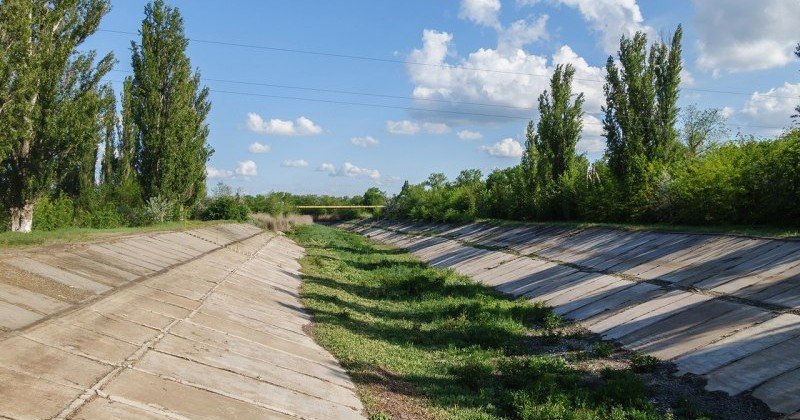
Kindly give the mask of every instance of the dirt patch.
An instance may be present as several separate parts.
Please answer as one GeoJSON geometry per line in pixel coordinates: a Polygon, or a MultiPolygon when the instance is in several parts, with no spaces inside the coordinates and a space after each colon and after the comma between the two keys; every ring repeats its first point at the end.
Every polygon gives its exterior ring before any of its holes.
{"type": "Polygon", "coordinates": [[[358,391],[364,402],[369,416],[377,418],[385,417],[393,419],[436,419],[444,417],[433,412],[414,388],[391,373],[376,366],[361,366],[353,370],[351,366],[345,366],[352,374],[352,378],[357,385],[358,391]]]}
{"type": "Polygon", "coordinates": [[[74,304],[81,302],[95,295],[88,291],[71,287],[53,280],[38,276],[9,265],[0,262],[0,282],[23,288],[48,297],[74,304]]]}

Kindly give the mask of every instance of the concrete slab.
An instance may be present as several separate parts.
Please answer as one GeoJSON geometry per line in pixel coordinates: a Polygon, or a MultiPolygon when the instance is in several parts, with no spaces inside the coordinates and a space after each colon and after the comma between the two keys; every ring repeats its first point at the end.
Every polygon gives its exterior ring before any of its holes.
{"type": "Polygon", "coordinates": [[[705,374],[737,360],[792,338],[800,336],[800,316],[791,314],[783,314],[756,325],[744,329],[677,359],[676,363],[681,372],[688,372],[700,375],[705,374]]]}
{"type": "Polygon", "coordinates": [[[170,414],[174,417],[181,416],[188,418],[201,418],[225,420],[235,419],[278,418],[291,418],[290,416],[253,403],[196,387],[179,383],[177,381],[159,377],[155,375],[133,370],[125,370],[113,382],[101,389],[101,393],[110,400],[138,407],[151,407],[162,412],[158,417],[163,418],[170,414]]]}
{"type": "Polygon", "coordinates": [[[7,263],[20,269],[61,283],[76,288],[86,290],[96,293],[102,293],[112,289],[110,286],[98,283],[55,267],[39,262],[27,257],[21,256],[7,261],[7,263]]]}
{"type": "Polygon", "coordinates": [[[14,330],[26,326],[35,322],[44,317],[44,315],[32,311],[25,308],[8,303],[4,301],[0,301],[0,327],[4,330],[14,330]]]}
{"type": "Polygon", "coordinates": [[[20,336],[16,336],[3,341],[0,347],[0,367],[52,382],[64,386],[78,388],[89,388],[99,379],[112,370],[113,366],[99,362],[42,344],[20,336]]]}
{"type": "Polygon", "coordinates": [[[51,314],[68,308],[72,305],[68,303],[15,286],[3,283],[0,283],[0,300],[44,315],[51,314]]]}
{"type": "Polygon", "coordinates": [[[785,373],[764,383],[753,391],[752,395],[757,398],[763,401],[774,411],[782,413],[793,413],[800,410],[800,401],[797,397],[800,393],[800,370],[796,369],[785,373]]]}
{"type": "Polygon", "coordinates": [[[800,367],[800,338],[795,337],[782,342],[745,357],[711,372],[707,375],[708,381],[707,388],[711,390],[720,390],[735,395],[755,387],[787,372],[793,371],[800,367]]]}
{"type": "Polygon", "coordinates": [[[79,388],[67,387],[9,370],[5,368],[0,368],[0,412],[4,417],[13,418],[25,418],[42,419],[55,417],[75,398],[84,392],[79,388]]]}

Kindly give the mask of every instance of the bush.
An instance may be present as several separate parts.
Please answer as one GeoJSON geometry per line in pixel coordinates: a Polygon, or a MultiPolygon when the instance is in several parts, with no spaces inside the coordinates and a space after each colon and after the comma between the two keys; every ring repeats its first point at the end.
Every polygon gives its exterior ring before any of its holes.
{"type": "Polygon", "coordinates": [[[61,195],[55,198],[45,198],[39,201],[34,208],[34,212],[33,229],[40,231],[50,231],[75,225],[75,208],[73,200],[69,197],[65,195],[61,195]]]}
{"type": "Polygon", "coordinates": [[[242,222],[248,220],[250,210],[244,202],[240,198],[231,196],[220,196],[211,199],[206,205],[204,210],[201,214],[202,220],[230,220],[242,222]]]}

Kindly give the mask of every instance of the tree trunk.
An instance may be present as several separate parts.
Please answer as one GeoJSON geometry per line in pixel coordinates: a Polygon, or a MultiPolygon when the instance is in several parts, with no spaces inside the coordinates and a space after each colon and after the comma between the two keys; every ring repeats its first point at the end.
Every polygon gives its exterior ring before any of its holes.
{"type": "Polygon", "coordinates": [[[32,229],[34,203],[26,203],[22,208],[10,208],[11,216],[11,231],[14,232],[30,233],[32,229]]]}

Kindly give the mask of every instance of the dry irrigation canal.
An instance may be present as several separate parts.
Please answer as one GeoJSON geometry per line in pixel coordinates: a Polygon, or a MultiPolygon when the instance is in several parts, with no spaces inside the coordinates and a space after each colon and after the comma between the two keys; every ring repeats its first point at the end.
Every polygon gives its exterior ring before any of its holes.
{"type": "MultiPolygon", "coordinates": [[[[266,232],[247,224],[226,224],[186,231],[130,235],[91,243],[4,250],[0,259],[0,416],[16,418],[361,418],[366,414],[355,385],[337,360],[313,340],[307,327],[312,318],[300,301],[302,248],[283,235],[266,232]]],[[[344,223],[343,228],[407,250],[435,267],[448,268],[511,295],[544,302],[560,315],[622,346],[676,364],[678,375],[691,374],[704,378],[706,390],[752,396],[779,414],[800,416],[800,242],[730,236],[481,224],[451,226],[390,222],[344,223]]]]}

